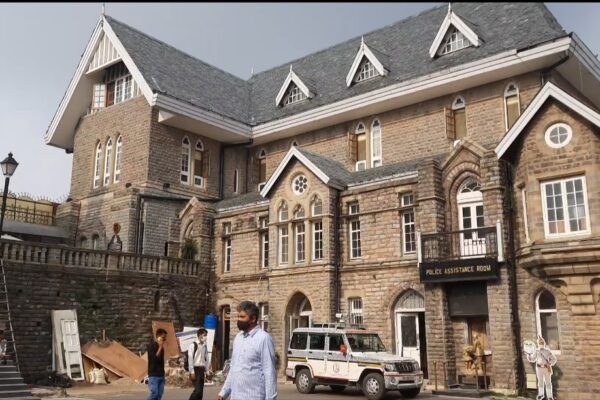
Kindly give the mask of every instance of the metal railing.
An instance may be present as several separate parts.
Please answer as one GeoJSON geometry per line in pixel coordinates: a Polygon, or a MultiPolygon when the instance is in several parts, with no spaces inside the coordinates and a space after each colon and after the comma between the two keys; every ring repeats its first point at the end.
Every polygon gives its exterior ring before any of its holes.
{"type": "Polygon", "coordinates": [[[432,262],[454,260],[469,258],[483,257],[490,258],[497,258],[499,254],[498,237],[498,226],[480,227],[479,228],[448,232],[440,232],[420,235],[420,240],[421,262],[432,262]]]}
{"type": "Polygon", "coordinates": [[[40,202],[26,199],[8,197],[6,202],[5,219],[10,220],[28,223],[44,225],[54,225],[56,208],[57,204],[40,202]]]}
{"type": "Polygon", "coordinates": [[[22,241],[0,240],[0,257],[6,261],[25,263],[42,264],[95,269],[128,271],[145,273],[193,276],[200,276],[203,270],[200,263],[196,261],[164,257],[152,256],[121,252],[112,252],[77,248],[55,245],[49,245],[22,241]]]}

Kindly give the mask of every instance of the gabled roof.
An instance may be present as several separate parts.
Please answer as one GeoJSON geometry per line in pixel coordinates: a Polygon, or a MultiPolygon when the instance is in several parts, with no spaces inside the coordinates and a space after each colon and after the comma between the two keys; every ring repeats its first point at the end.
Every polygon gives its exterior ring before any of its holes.
{"type": "Polygon", "coordinates": [[[314,93],[310,91],[309,87],[303,82],[293,70],[292,65],[290,65],[290,69],[289,73],[284,82],[276,98],[275,102],[277,106],[280,106],[289,87],[292,82],[303,92],[306,97],[310,99],[314,96],[314,93]]]}
{"type": "Polygon", "coordinates": [[[600,127],[600,113],[580,101],[551,82],[547,82],[530,103],[526,110],[520,115],[511,128],[502,139],[495,150],[498,158],[501,158],[509,149],[547,100],[551,98],[559,102],[568,107],[573,111],[598,127],[600,127]]]}
{"type": "Polygon", "coordinates": [[[83,72],[88,64],[103,31],[108,35],[150,104],[173,107],[210,124],[221,124],[243,135],[251,136],[251,127],[278,121],[326,106],[331,106],[424,77],[515,50],[531,48],[566,36],[565,32],[552,15],[542,3],[453,3],[452,8],[470,30],[473,26],[485,27],[486,40],[477,48],[471,47],[439,58],[431,59],[427,50],[435,38],[441,24],[447,16],[447,6],[441,6],[363,35],[368,47],[388,72],[386,79],[372,79],[349,87],[345,85],[349,67],[356,57],[357,37],[347,41],[254,75],[247,81],[229,74],[108,16],[100,20],[47,133],[47,143],[66,148],[72,148],[72,136],[77,122],[91,101],[91,80],[83,72]],[[312,93],[318,93],[310,101],[298,103],[293,107],[277,107],[273,101],[289,73],[289,64],[302,74],[302,81],[312,93]]]}
{"type": "Polygon", "coordinates": [[[350,174],[341,163],[301,149],[296,146],[292,146],[284,158],[280,163],[277,168],[268,180],[260,193],[264,197],[266,197],[292,159],[296,159],[306,167],[325,184],[333,187],[337,189],[343,189],[345,185],[345,178],[349,180],[350,174]]]}
{"type": "Polygon", "coordinates": [[[469,41],[474,47],[479,47],[480,43],[480,39],[473,29],[469,26],[472,24],[468,24],[455,13],[449,5],[448,12],[445,17],[429,50],[429,54],[431,58],[435,57],[441,45],[444,38],[451,27],[454,27],[460,31],[469,41]]]}
{"type": "Polygon", "coordinates": [[[357,73],[362,61],[366,57],[370,61],[380,75],[383,76],[387,75],[388,71],[370,48],[366,45],[364,41],[364,37],[361,37],[361,44],[346,78],[346,84],[348,87],[351,86],[357,73]]]}

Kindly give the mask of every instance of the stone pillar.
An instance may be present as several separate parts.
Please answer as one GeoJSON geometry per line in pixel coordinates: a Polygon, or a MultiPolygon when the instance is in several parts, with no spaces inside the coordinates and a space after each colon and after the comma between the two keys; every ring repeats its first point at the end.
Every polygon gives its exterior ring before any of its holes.
{"type": "Polygon", "coordinates": [[[79,219],[80,203],[75,201],[71,201],[59,205],[56,209],[54,224],[62,228],[68,235],[68,237],[65,244],[77,247],[76,239],[77,231],[79,219]]]}
{"type": "Polygon", "coordinates": [[[436,160],[430,160],[421,165],[418,171],[418,181],[416,197],[416,209],[418,229],[422,233],[437,232],[442,232],[445,228],[445,200],[442,183],[442,175],[439,164],[436,160]]]}
{"type": "Polygon", "coordinates": [[[446,299],[444,287],[439,284],[425,284],[425,320],[427,339],[427,354],[429,377],[430,382],[433,382],[435,374],[434,362],[437,362],[437,375],[438,387],[444,387],[444,384],[452,384],[456,383],[456,362],[453,332],[448,306],[446,299]],[[447,380],[444,383],[444,362],[447,380]]]}

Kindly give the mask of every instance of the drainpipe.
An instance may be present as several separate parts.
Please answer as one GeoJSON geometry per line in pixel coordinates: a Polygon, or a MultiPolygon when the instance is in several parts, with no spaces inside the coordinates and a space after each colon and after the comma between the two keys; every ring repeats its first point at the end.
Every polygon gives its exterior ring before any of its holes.
{"type": "Polygon", "coordinates": [[[516,230],[515,218],[512,165],[507,162],[504,169],[507,187],[504,198],[504,211],[508,225],[508,256],[506,259],[510,292],[512,326],[514,334],[513,339],[514,350],[517,358],[515,382],[520,395],[525,395],[525,390],[524,383],[525,373],[522,358],[522,352],[520,343],[521,333],[521,328],[518,309],[518,292],[516,270],[517,266],[516,259],[515,228],[516,230]]]}
{"type": "Polygon", "coordinates": [[[334,291],[335,301],[334,305],[335,313],[340,313],[340,294],[341,290],[340,273],[341,256],[340,239],[340,209],[341,207],[339,203],[340,201],[340,192],[336,190],[335,200],[334,219],[334,232],[335,230],[334,239],[335,256],[334,265],[335,269],[334,276],[334,291]]]}

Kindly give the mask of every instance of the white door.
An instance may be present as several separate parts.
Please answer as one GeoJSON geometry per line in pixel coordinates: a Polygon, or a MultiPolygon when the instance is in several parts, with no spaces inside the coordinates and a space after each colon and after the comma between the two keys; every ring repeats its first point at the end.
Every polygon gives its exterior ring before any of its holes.
{"type": "Polygon", "coordinates": [[[77,321],[75,320],[62,320],[61,323],[63,338],[64,352],[65,358],[64,356],[68,376],[75,380],[84,380],[82,358],[81,354],[78,330],[77,321]]]}
{"type": "MultiPolygon", "coordinates": [[[[470,204],[463,204],[459,206],[459,218],[460,230],[466,230],[480,228],[484,226],[483,203],[472,203],[470,204]]],[[[464,257],[478,256],[486,254],[486,244],[485,237],[479,237],[478,232],[476,231],[469,231],[467,232],[461,233],[460,248],[461,246],[461,255],[464,257]]]]}
{"type": "Polygon", "coordinates": [[[396,330],[397,352],[400,356],[413,358],[415,360],[420,363],[420,358],[419,328],[418,313],[406,313],[402,312],[400,313],[396,313],[396,330]]]}

